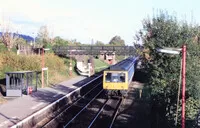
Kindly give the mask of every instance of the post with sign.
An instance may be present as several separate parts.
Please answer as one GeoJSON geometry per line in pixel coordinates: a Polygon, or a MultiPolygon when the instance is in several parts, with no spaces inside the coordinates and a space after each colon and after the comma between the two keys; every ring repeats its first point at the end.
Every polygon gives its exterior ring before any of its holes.
{"type": "Polygon", "coordinates": [[[41,77],[42,81],[42,89],[44,86],[44,70],[43,72],[44,65],[44,48],[42,48],[42,77],[41,75],[42,79],[41,77]]]}
{"type": "Polygon", "coordinates": [[[44,55],[44,49],[45,51],[50,49],[46,49],[42,48],[42,73],[41,77],[42,81],[42,89],[44,86],[44,72],[46,69],[47,73],[47,82],[46,82],[48,86],[48,68],[45,68],[45,64],[44,55]]]}

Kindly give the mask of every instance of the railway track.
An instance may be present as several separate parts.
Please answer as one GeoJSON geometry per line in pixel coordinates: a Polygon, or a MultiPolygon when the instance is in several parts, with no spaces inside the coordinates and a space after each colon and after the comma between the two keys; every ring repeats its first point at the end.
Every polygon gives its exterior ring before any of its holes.
{"type": "Polygon", "coordinates": [[[98,88],[95,88],[89,92],[84,96],[80,98],[75,102],[69,106],[58,115],[42,127],[47,128],[54,128],[58,127],[71,128],[81,128],[79,127],[86,128],[93,128],[112,127],[121,109],[122,104],[125,102],[125,98],[117,98],[109,99],[105,97],[105,92],[101,89],[97,87],[98,88]]]}
{"type": "MultiPolygon", "coordinates": [[[[73,103],[67,106],[56,116],[52,117],[48,117],[49,119],[48,123],[42,126],[42,127],[47,128],[54,128],[58,127],[71,128],[71,127],[76,128],[84,127],[91,128],[96,127],[94,128],[101,127],[112,127],[119,111],[120,109],[121,104],[123,103],[124,99],[121,98],[109,99],[105,97],[105,93],[99,85],[103,83],[100,83],[97,85],[91,90],[83,96],[78,99],[73,103]]],[[[41,127],[41,126],[42,125],[37,125],[37,127],[41,127]]]]}
{"type": "Polygon", "coordinates": [[[119,109],[122,102],[122,101],[121,97],[120,99],[108,99],[96,115],[88,127],[89,128],[99,128],[106,127],[110,128],[112,127],[117,115],[119,109]]]}
{"type": "MultiPolygon", "coordinates": [[[[103,83],[99,83],[99,84],[94,85],[94,87],[89,91],[85,94],[77,99],[76,101],[65,106],[64,105],[64,109],[63,109],[57,113],[53,117],[51,116],[46,118],[49,118],[49,120],[46,124],[45,123],[42,127],[46,128],[48,128],[53,127],[51,128],[59,127],[66,123],[66,119],[67,120],[71,119],[76,113],[80,111],[82,107],[86,105],[95,97],[95,93],[97,92],[101,92],[102,91],[102,87],[101,84],[103,83]],[[65,120],[63,120],[64,118],[65,120]]],[[[41,125],[37,125],[36,127],[40,127],[42,126],[41,125]]]]}
{"type": "MultiPolygon", "coordinates": [[[[106,127],[111,128],[117,126],[118,116],[119,118],[122,110],[123,112],[123,108],[126,104],[126,98],[113,98],[107,99],[109,98],[105,97],[105,93],[102,88],[102,83],[98,83],[100,84],[95,85],[93,89],[92,89],[84,95],[76,100],[75,102],[67,106],[58,114],[52,118],[49,122],[42,126],[42,127],[47,128],[61,128],[59,127],[66,128],[99,128],[106,127]]],[[[133,88],[130,88],[130,91],[128,92],[129,96],[133,94],[133,88]]]]}

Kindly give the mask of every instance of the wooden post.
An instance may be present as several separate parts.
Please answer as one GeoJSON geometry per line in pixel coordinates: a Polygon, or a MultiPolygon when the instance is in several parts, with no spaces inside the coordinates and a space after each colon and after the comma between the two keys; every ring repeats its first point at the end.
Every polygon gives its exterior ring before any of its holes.
{"type": "Polygon", "coordinates": [[[42,48],[42,77],[41,75],[42,79],[42,89],[44,86],[44,70],[43,72],[44,64],[44,48],[42,48]]]}

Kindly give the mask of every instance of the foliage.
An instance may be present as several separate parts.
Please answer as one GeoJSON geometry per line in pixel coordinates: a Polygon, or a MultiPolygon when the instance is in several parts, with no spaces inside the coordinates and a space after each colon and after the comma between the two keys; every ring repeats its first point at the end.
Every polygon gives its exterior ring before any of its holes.
{"type": "MultiPolygon", "coordinates": [[[[74,41],[70,41],[68,45],[71,46],[80,46],[85,45],[80,43],[82,42],[77,42],[76,40],[74,41]]],[[[87,44],[86,43],[86,45],[87,45],[87,44]]]]}
{"type": "Polygon", "coordinates": [[[108,67],[108,64],[103,61],[99,59],[94,59],[95,71],[96,72],[98,72],[102,70],[107,67],[108,67]]]}
{"type": "Polygon", "coordinates": [[[65,40],[58,36],[54,38],[54,44],[60,46],[65,46],[69,44],[69,42],[65,40]]]}
{"type": "Polygon", "coordinates": [[[111,45],[118,46],[125,46],[125,43],[123,39],[122,40],[120,36],[115,36],[110,40],[109,44],[111,45]]]}
{"type": "Polygon", "coordinates": [[[10,51],[13,47],[14,46],[15,46],[16,41],[19,37],[13,33],[9,32],[8,28],[5,32],[2,32],[1,40],[3,44],[7,47],[8,51],[10,51]]]}
{"type": "Polygon", "coordinates": [[[0,41],[0,52],[3,52],[8,50],[6,46],[2,43],[0,41]]]}
{"type": "MultiPolygon", "coordinates": [[[[200,84],[199,85],[200,77],[200,73],[198,72],[200,64],[199,61],[199,56],[194,56],[194,54],[189,54],[194,52],[198,52],[200,47],[196,40],[194,40],[194,37],[199,34],[198,27],[196,26],[189,25],[185,22],[181,23],[177,21],[176,17],[168,15],[166,12],[161,11],[159,14],[151,19],[145,19],[143,23],[143,32],[139,34],[144,43],[145,55],[144,59],[144,63],[145,69],[149,74],[149,80],[148,84],[151,85],[152,91],[152,100],[157,107],[158,107],[157,112],[164,115],[163,117],[167,116],[166,117],[171,124],[169,125],[173,125],[175,118],[175,109],[170,109],[176,106],[177,98],[177,93],[179,81],[181,56],[159,53],[155,50],[158,48],[167,47],[176,47],[180,48],[184,44],[186,44],[189,55],[187,55],[187,75],[186,79],[187,87],[186,93],[188,102],[188,98],[192,98],[195,102],[199,100],[199,96],[200,84]],[[148,58],[147,59],[146,54],[148,54],[148,58]]],[[[186,103],[188,109],[187,109],[186,113],[192,114],[186,118],[194,119],[197,111],[197,107],[194,107],[193,104],[186,103]]]]}
{"type": "Polygon", "coordinates": [[[15,45],[25,45],[27,43],[26,40],[20,37],[21,38],[17,38],[15,42],[15,45]]]}
{"type": "MultiPolygon", "coordinates": [[[[6,51],[7,52],[1,52],[0,55],[0,79],[5,77],[5,74],[3,73],[10,71],[21,71],[26,70],[37,71],[41,71],[41,56],[39,55],[28,55],[30,56],[24,55],[16,55],[15,53],[6,51]]],[[[54,84],[60,82],[64,80],[64,77],[66,80],[67,72],[67,67],[65,63],[64,64],[64,59],[62,59],[55,55],[51,53],[46,53],[45,56],[45,64],[47,68],[48,66],[49,72],[49,80],[50,84],[54,84]],[[55,78],[60,78],[56,80],[55,78]]]]}
{"type": "Polygon", "coordinates": [[[116,55],[116,61],[118,62],[124,60],[126,57],[127,56],[121,55],[116,55]]]}
{"type": "Polygon", "coordinates": [[[105,44],[104,43],[100,41],[96,41],[95,45],[98,46],[104,46],[105,44]]]}
{"type": "Polygon", "coordinates": [[[45,46],[49,43],[50,43],[49,31],[48,30],[47,26],[41,26],[38,32],[37,39],[36,37],[36,42],[45,46]]]}

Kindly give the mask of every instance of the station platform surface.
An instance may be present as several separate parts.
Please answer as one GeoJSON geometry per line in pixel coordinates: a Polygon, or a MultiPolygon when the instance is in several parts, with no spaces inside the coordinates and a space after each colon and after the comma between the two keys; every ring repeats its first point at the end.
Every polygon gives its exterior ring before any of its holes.
{"type": "Polygon", "coordinates": [[[72,78],[68,80],[62,82],[52,87],[38,88],[37,92],[33,92],[32,94],[28,95],[23,95],[20,97],[14,97],[16,98],[10,97],[5,97],[7,101],[4,103],[0,105],[0,128],[5,128],[13,126],[13,125],[27,117],[40,110],[53,102],[81,86],[82,85],[81,83],[85,81],[83,80],[87,77],[79,76],[78,77],[72,78]]]}

